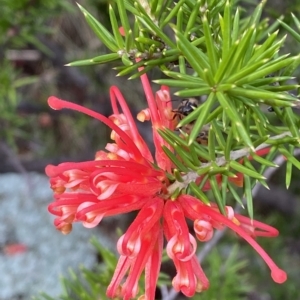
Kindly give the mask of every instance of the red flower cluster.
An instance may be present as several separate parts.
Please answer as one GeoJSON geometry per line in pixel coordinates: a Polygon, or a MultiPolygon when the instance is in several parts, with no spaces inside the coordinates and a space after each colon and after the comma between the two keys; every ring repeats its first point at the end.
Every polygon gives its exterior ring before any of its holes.
{"type": "Polygon", "coordinates": [[[253,238],[260,236],[274,237],[278,234],[277,230],[269,226],[234,213],[232,207],[226,207],[226,215],[222,215],[215,204],[208,205],[189,195],[180,195],[174,200],[168,192],[169,181],[165,173],[172,172],[172,163],[162,150],[162,146],[170,148],[156,130],[167,128],[173,130],[175,126],[168,88],[163,86],[154,96],[147,77],[143,74],[142,81],[149,106],[137,116],[139,120],[151,120],[153,128],[153,139],[156,149],[154,160],[145,142],[138,132],[135,122],[120,91],[114,86],[110,90],[113,113],[109,118],[75,104],[61,100],[55,97],[50,97],[48,103],[54,109],[68,108],[79,111],[98,119],[112,129],[111,139],[115,142],[106,146],[106,151],[97,152],[95,160],[77,163],[63,163],[57,166],[47,165],[46,174],[50,177],[51,187],[55,194],[55,201],[49,205],[49,211],[56,216],[54,223],[57,229],[66,234],[71,231],[73,222],[81,222],[87,229],[98,225],[103,217],[139,210],[137,216],[126,232],[118,241],[117,248],[120,254],[120,258],[111,282],[107,290],[107,297],[120,297],[125,300],[136,297],[138,290],[138,281],[141,274],[145,269],[145,294],[139,299],[155,300],[155,291],[161,263],[164,235],[167,241],[167,254],[173,260],[177,273],[172,282],[174,289],[189,297],[208,288],[209,283],[195,255],[197,244],[194,236],[189,233],[186,218],[193,220],[195,236],[201,241],[208,241],[213,235],[214,228],[220,230],[227,226],[247,241],[263,258],[271,270],[271,275],[275,282],[280,283],[286,281],[286,273],[277,266],[253,238]],[[118,103],[123,112],[118,110],[118,103]]]}

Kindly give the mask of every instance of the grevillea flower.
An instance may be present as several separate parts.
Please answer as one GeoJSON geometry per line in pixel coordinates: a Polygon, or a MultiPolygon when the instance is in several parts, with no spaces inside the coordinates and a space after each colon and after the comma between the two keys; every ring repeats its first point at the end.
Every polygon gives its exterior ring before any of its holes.
{"type": "MultiPolygon", "coordinates": [[[[55,201],[49,205],[49,211],[56,216],[54,223],[57,229],[66,234],[71,232],[73,222],[81,222],[87,229],[98,225],[104,217],[135,211],[138,211],[136,218],[118,242],[117,247],[120,258],[107,292],[109,298],[119,297],[125,300],[135,298],[138,293],[138,283],[141,273],[145,270],[145,294],[138,299],[155,300],[155,290],[160,269],[164,236],[167,241],[167,254],[173,260],[177,273],[172,282],[174,289],[189,297],[208,288],[209,283],[196,257],[197,243],[195,238],[203,242],[210,240],[213,235],[214,229],[221,230],[226,226],[243,238],[256,250],[269,266],[273,280],[278,283],[286,281],[286,273],[277,266],[253,238],[259,236],[272,237],[278,234],[277,230],[269,226],[234,213],[232,207],[225,207],[226,215],[222,214],[214,203],[208,205],[189,195],[181,194],[175,198],[168,193],[171,183],[166,175],[173,172],[173,165],[163,150],[163,145],[172,151],[172,149],[158,133],[158,129],[162,130],[166,128],[174,130],[175,126],[168,88],[163,86],[154,96],[146,75],[142,75],[141,79],[149,107],[138,114],[139,121],[151,120],[153,129],[153,139],[156,150],[154,159],[142,136],[141,138],[133,118],[123,97],[118,88],[113,86],[110,91],[113,114],[109,118],[83,107],[54,97],[49,98],[48,103],[54,109],[68,108],[79,111],[99,120],[112,129],[111,139],[115,142],[106,145],[106,151],[97,151],[95,160],[77,163],[69,162],[56,166],[50,165],[46,167],[46,173],[50,178],[51,187],[54,192],[55,201]],[[189,232],[186,218],[193,220],[195,237],[189,232]]],[[[242,174],[237,174],[236,183],[240,187],[243,183],[242,174]]],[[[216,176],[217,182],[221,182],[221,177],[216,176]]],[[[195,183],[202,182],[200,176],[195,183]]],[[[205,184],[203,190],[211,188],[205,184]]]]}

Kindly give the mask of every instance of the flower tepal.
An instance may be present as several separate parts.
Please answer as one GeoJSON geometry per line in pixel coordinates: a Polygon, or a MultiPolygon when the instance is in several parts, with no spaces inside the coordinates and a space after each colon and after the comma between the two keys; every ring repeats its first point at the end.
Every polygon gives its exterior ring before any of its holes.
{"type": "MultiPolygon", "coordinates": [[[[138,283],[141,274],[145,270],[145,293],[140,299],[154,300],[163,249],[163,237],[167,239],[166,253],[173,260],[177,273],[172,282],[173,288],[189,297],[208,288],[209,283],[196,257],[197,244],[195,237],[203,242],[210,240],[215,230],[222,230],[226,225],[247,241],[263,258],[271,270],[273,280],[282,284],[286,279],[286,275],[271,259],[253,238],[257,236],[275,236],[278,232],[269,226],[235,214],[232,208],[226,207],[226,215],[222,214],[215,204],[206,205],[198,199],[188,195],[179,195],[176,199],[168,193],[171,184],[168,174],[174,171],[173,164],[163,150],[163,146],[173,151],[169,144],[158,134],[158,129],[163,130],[167,128],[174,131],[175,126],[168,88],[163,86],[154,96],[146,74],[141,77],[148,105],[138,116],[139,120],[150,120],[153,128],[153,139],[155,147],[155,157],[152,157],[150,150],[141,136],[124,98],[118,88],[113,86],[110,91],[113,113],[109,118],[81,106],[53,97],[49,98],[48,103],[54,109],[69,108],[86,114],[97,119],[112,129],[111,137],[114,143],[108,143],[105,149],[97,152],[95,160],[75,163],[67,162],[56,166],[50,165],[46,167],[46,173],[50,178],[50,183],[54,193],[54,201],[49,206],[49,211],[56,216],[54,223],[57,229],[66,234],[71,232],[73,222],[81,222],[87,229],[96,226],[106,217],[138,210],[136,218],[118,242],[117,247],[120,257],[110,284],[107,290],[107,296],[111,298],[118,297],[125,300],[134,298],[139,294],[138,283]],[[189,231],[186,221],[187,218],[194,221],[195,238],[189,231]]],[[[200,183],[203,177],[198,177],[196,184],[200,183]]],[[[211,187],[205,187],[205,191],[211,187]]]]}

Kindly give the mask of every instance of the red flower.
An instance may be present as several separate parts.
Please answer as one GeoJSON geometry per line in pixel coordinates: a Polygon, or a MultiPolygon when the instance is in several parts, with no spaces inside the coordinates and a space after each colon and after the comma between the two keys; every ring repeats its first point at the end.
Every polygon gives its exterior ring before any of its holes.
{"type": "MultiPolygon", "coordinates": [[[[142,111],[138,116],[139,121],[151,120],[153,128],[153,140],[156,148],[155,159],[138,131],[133,118],[123,97],[117,87],[112,87],[110,91],[113,115],[108,118],[81,106],[52,97],[47,101],[53,109],[68,108],[79,111],[98,119],[112,129],[111,137],[115,142],[106,146],[106,151],[97,152],[95,160],[77,163],[64,163],[57,166],[48,165],[45,172],[50,178],[51,187],[54,192],[55,201],[49,205],[49,211],[56,216],[54,223],[57,229],[66,234],[72,231],[72,222],[81,222],[87,228],[97,226],[104,217],[139,210],[137,216],[124,235],[119,239],[117,248],[120,254],[120,258],[111,282],[107,290],[107,297],[121,297],[126,300],[136,297],[138,290],[138,279],[145,268],[145,294],[140,299],[155,299],[155,290],[161,263],[164,234],[167,241],[167,254],[174,262],[177,272],[172,283],[175,290],[180,291],[189,297],[208,288],[209,283],[195,255],[197,244],[195,238],[189,232],[185,218],[193,219],[195,235],[200,241],[207,241],[212,237],[214,228],[219,230],[227,226],[247,241],[259,253],[269,266],[274,281],[281,283],[286,280],[286,273],[280,270],[253,238],[257,236],[277,236],[277,230],[269,226],[239,215],[234,215],[232,207],[226,207],[226,217],[221,213],[215,204],[208,206],[190,195],[180,195],[174,200],[167,191],[170,185],[167,174],[173,171],[172,162],[163,151],[162,145],[173,151],[156,130],[167,128],[173,130],[175,126],[168,88],[163,86],[154,96],[147,78],[144,74],[142,80],[149,108],[142,111]],[[118,103],[122,111],[118,110],[118,103]]],[[[239,173],[236,179],[232,178],[238,186],[242,186],[243,178],[239,173]]],[[[208,190],[210,186],[205,185],[202,190],[208,190]]],[[[217,182],[221,182],[221,177],[216,176],[217,182]]],[[[201,182],[200,176],[195,183],[201,182]]]]}

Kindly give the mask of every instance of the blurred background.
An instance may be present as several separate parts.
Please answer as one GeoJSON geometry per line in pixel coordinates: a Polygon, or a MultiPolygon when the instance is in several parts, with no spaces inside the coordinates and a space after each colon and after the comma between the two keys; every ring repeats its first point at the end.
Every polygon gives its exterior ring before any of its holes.
{"type": "MultiPolygon", "coordinates": [[[[89,66],[77,68],[63,66],[70,62],[94,57],[108,51],[88,27],[74,0],[0,0],[0,194],[0,300],[29,299],[42,291],[57,299],[62,291],[59,281],[59,275],[68,276],[68,267],[77,270],[80,263],[91,269],[101,260],[96,251],[88,242],[90,236],[96,235],[102,243],[113,249],[117,234],[107,228],[125,228],[130,216],[125,219],[112,219],[105,221],[102,229],[85,230],[79,225],[67,238],[56,231],[52,224],[53,218],[47,213],[47,206],[52,200],[52,193],[44,173],[45,165],[68,161],[92,160],[96,151],[103,148],[109,139],[109,132],[103,124],[81,114],[69,111],[52,111],[47,104],[47,98],[51,95],[86,106],[107,116],[111,114],[109,91],[110,85],[117,85],[131,106],[134,114],[144,107],[145,99],[138,80],[129,81],[124,77],[117,77],[112,65],[89,66]]],[[[270,177],[270,191],[261,188],[255,199],[255,218],[275,226],[282,233],[278,239],[259,241],[280,267],[287,271],[290,279],[282,285],[276,285],[270,278],[269,271],[252,249],[231,235],[227,235],[204,261],[203,266],[211,282],[211,289],[205,294],[193,297],[196,299],[238,299],[261,300],[300,299],[300,226],[299,171],[295,170],[291,188],[286,192],[284,179],[285,171],[284,165],[270,177]],[[229,253],[235,253],[232,259],[229,253]],[[237,272],[232,272],[237,265],[237,272]]],[[[270,18],[270,24],[283,14],[285,23],[291,24],[290,13],[300,16],[300,0],[279,1],[268,1],[264,17],[270,18]]],[[[108,0],[83,0],[78,2],[109,28],[108,0]]],[[[288,37],[284,52],[295,54],[299,53],[299,46],[293,39],[288,37]]],[[[249,15],[258,1],[239,1],[245,15],[249,15]]],[[[147,141],[151,144],[151,132],[146,124],[141,124],[140,130],[147,141]]],[[[174,268],[167,263],[162,270],[169,275],[174,276],[174,268]]],[[[150,79],[158,78],[160,73],[151,72],[150,79]]],[[[177,299],[185,299],[179,295],[177,299]]]]}

